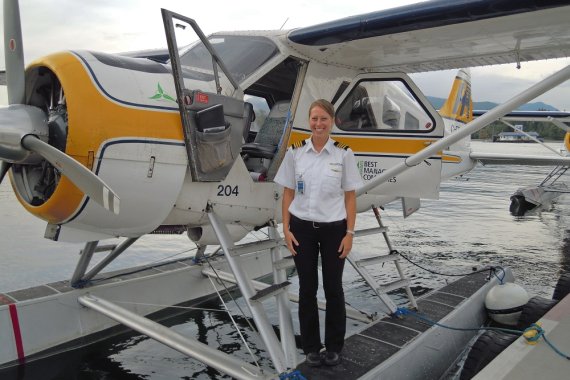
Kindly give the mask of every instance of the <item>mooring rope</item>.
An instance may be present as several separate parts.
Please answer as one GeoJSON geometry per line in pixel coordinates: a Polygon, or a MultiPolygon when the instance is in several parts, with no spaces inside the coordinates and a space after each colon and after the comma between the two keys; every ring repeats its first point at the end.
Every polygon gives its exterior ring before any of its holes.
{"type": "Polygon", "coordinates": [[[523,336],[528,344],[537,344],[538,340],[542,337],[545,341],[557,354],[570,361],[570,356],[564,353],[553,344],[546,336],[544,331],[539,323],[534,323],[528,328],[524,330],[512,329],[493,327],[487,327],[463,328],[450,326],[439,323],[421,315],[421,314],[405,308],[398,308],[394,314],[395,316],[410,315],[432,325],[452,330],[461,331],[478,331],[489,330],[505,332],[514,335],[523,336]]]}

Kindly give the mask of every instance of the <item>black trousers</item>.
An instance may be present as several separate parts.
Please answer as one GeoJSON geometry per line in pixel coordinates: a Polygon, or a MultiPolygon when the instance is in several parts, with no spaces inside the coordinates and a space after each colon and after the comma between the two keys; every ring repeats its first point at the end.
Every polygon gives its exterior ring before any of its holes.
{"type": "Polygon", "coordinates": [[[346,220],[333,223],[320,224],[302,220],[292,215],[290,222],[290,229],[300,245],[295,247],[297,254],[294,259],[300,281],[299,298],[299,316],[302,348],[306,354],[319,351],[321,347],[319,320],[317,301],[318,279],[318,256],[321,255],[323,286],[327,305],[325,323],[325,346],[328,351],[340,352],[343,346],[346,327],[346,310],[342,282],[342,278],[345,260],[339,258],[338,248],[346,233],[346,220]]]}

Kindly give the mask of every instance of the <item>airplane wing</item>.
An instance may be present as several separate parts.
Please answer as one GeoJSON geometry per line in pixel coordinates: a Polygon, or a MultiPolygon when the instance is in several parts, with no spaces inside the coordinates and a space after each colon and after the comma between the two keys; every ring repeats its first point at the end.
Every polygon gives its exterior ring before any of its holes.
{"type": "Polygon", "coordinates": [[[570,166],[570,157],[555,156],[555,155],[550,156],[528,155],[504,154],[481,152],[471,152],[469,155],[470,158],[478,161],[485,165],[489,164],[500,165],[523,165],[546,166],[554,166],[558,165],[565,166],[570,166]]]}
{"type": "Polygon", "coordinates": [[[384,72],[389,71],[418,72],[566,57],[570,56],[570,29],[567,24],[570,19],[570,5],[567,0],[542,1],[538,0],[464,0],[460,1],[436,0],[342,19],[309,27],[292,30],[288,35],[288,41],[292,48],[320,62],[384,72]]]}

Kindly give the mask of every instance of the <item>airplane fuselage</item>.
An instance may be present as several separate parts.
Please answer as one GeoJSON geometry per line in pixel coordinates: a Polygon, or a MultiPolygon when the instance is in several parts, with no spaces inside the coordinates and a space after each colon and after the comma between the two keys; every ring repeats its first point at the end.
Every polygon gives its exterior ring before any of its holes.
{"type": "MultiPolygon", "coordinates": [[[[95,173],[121,197],[120,214],[114,215],[92,201],[64,176],[58,176],[56,171],[47,179],[45,164],[13,166],[12,179],[19,200],[28,211],[48,222],[48,237],[58,240],[96,240],[116,236],[135,237],[158,230],[170,231],[187,229],[195,241],[210,242],[205,208],[209,205],[218,208],[237,240],[252,229],[280,219],[281,190],[272,180],[287,147],[297,141],[310,137],[307,119],[309,104],[316,98],[334,99],[338,112],[332,138],[350,146],[355,153],[363,180],[368,181],[441,137],[443,126],[440,118],[407,76],[399,73],[365,73],[360,69],[331,66],[296,54],[280,35],[256,37],[273,48],[272,55],[256,67],[239,83],[243,90],[235,91],[223,79],[221,96],[242,101],[243,95],[285,105],[274,156],[270,158],[256,158],[238,154],[245,141],[241,115],[231,115],[228,148],[231,154],[219,167],[205,168],[199,158],[209,154],[198,146],[194,157],[190,154],[179,111],[175,84],[170,66],[150,60],[83,51],[59,53],[42,58],[28,66],[27,103],[46,110],[51,142],[95,173]],[[55,92],[60,92],[59,103],[53,101],[55,92]],[[291,82],[284,89],[279,80],[291,82]]],[[[437,198],[442,161],[440,154],[360,197],[358,203],[359,212],[403,197],[418,198],[437,198]]],[[[215,104],[215,84],[208,71],[189,68],[184,74],[185,87],[195,92],[190,97],[196,112],[215,104]]],[[[231,34],[222,38],[239,40],[249,35],[231,34]]]]}

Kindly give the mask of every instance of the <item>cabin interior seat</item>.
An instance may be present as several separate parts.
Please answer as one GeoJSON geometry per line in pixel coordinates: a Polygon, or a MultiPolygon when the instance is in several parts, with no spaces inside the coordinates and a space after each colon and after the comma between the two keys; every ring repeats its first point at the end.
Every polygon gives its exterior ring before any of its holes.
{"type": "Polygon", "coordinates": [[[278,147],[285,129],[290,107],[290,99],[283,101],[279,101],[274,104],[255,137],[254,141],[243,145],[241,149],[241,153],[247,168],[255,181],[262,180],[265,176],[278,147]]]}

